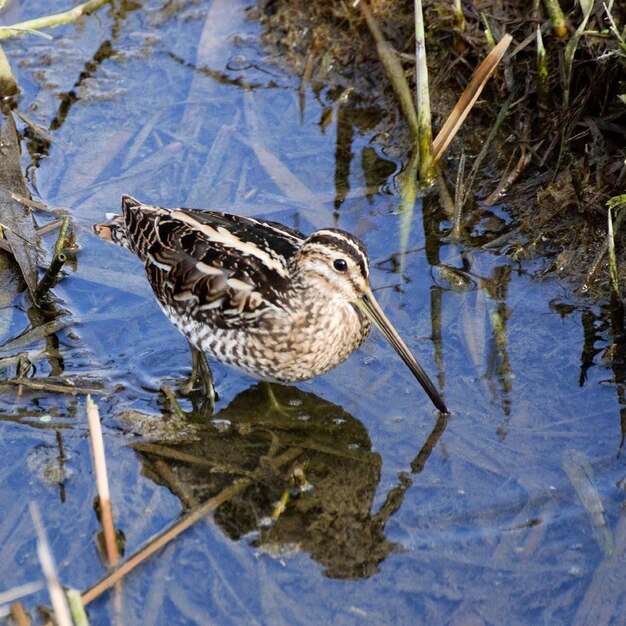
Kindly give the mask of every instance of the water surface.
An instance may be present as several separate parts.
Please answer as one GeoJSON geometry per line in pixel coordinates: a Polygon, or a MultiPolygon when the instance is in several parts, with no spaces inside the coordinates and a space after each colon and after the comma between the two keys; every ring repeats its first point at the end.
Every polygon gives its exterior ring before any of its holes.
{"type": "MultiPolygon", "coordinates": [[[[311,489],[290,502],[276,525],[265,524],[285,486],[284,468],[269,468],[261,480],[128,576],[122,586],[122,624],[468,624],[600,623],[624,614],[624,584],[613,560],[625,551],[626,523],[624,511],[623,404],[603,352],[610,342],[599,310],[575,303],[566,285],[534,279],[541,262],[516,262],[513,247],[497,250],[470,244],[492,240],[514,228],[504,210],[486,211],[467,242],[456,244],[438,207],[401,212],[400,174],[405,163],[371,135],[372,116],[332,86],[300,95],[300,81],[271,65],[259,43],[260,29],[242,2],[165,3],[154,0],[140,6],[128,3],[52,31],[53,41],[30,37],[3,43],[22,91],[18,109],[45,132],[33,133],[23,121],[23,164],[33,191],[52,209],[69,209],[77,229],[79,261],[55,290],[69,325],[31,350],[40,350],[35,377],[62,376],[98,388],[115,518],[130,554],[177,519],[184,508],[211,496],[264,463],[267,456],[301,446],[311,489]],[[119,207],[121,193],[166,206],[210,207],[274,219],[307,232],[332,225],[356,233],[369,248],[375,293],[390,319],[444,394],[452,414],[443,419],[381,336],[374,333],[354,356],[324,377],[275,391],[294,414],[272,411],[256,381],[218,364],[214,367],[220,398],[213,419],[192,414],[186,421],[174,416],[159,387],[180,385],[190,368],[186,342],[158,310],[137,259],[91,235],[91,225],[119,207]],[[213,462],[213,466],[174,462],[135,444],[155,443],[213,462]]],[[[83,397],[3,386],[0,402],[0,554],[2,591],[41,578],[27,502],[38,502],[64,585],[86,590],[106,573],[93,541],[99,525],[91,505],[95,493],[83,397]]],[[[2,343],[30,327],[27,299],[19,298],[3,311],[2,343]]],[[[110,592],[89,606],[91,624],[112,624],[116,605],[110,592]]],[[[8,24],[37,15],[42,3],[26,1],[8,5],[1,17],[8,24]]],[[[22,600],[27,608],[50,602],[43,590],[22,600]]],[[[64,10],[62,2],[51,2],[48,10],[64,10]]]]}

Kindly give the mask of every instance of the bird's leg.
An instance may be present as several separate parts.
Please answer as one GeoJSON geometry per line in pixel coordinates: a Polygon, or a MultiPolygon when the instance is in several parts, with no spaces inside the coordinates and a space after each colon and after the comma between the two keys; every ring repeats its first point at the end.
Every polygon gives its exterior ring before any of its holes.
{"type": "Polygon", "coordinates": [[[277,400],[275,396],[270,383],[266,381],[261,381],[261,384],[265,391],[270,408],[274,409],[281,410],[281,405],[277,400]]]}
{"type": "Polygon", "coordinates": [[[205,353],[198,349],[189,342],[192,358],[192,371],[189,380],[182,390],[185,395],[190,394],[196,387],[196,383],[199,382],[199,388],[201,392],[208,400],[212,408],[218,398],[215,389],[212,373],[208,362],[205,353]]]}
{"type": "Polygon", "coordinates": [[[266,394],[270,412],[274,411],[289,417],[296,417],[301,412],[301,408],[298,406],[291,406],[281,403],[276,397],[272,388],[272,383],[265,381],[261,381],[261,384],[266,394]]]}

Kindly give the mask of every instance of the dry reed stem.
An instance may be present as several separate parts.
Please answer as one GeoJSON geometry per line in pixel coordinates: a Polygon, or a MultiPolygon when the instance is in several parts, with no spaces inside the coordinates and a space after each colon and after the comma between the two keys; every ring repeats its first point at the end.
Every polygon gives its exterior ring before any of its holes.
{"type": "Polygon", "coordinates": [[[0,27],[0,40],[18,35],[27,32],[39,31],[44,28],[53,28],[76,20],[83,15],[89,15],[111,0],[88,0],[88,1],[64,12],[29,20],[10,26],[0,27]]]}
{"type": "Polygon", "coordinates": [[[19,92],[16,81],[14,77],[8,60],[2,48],[0,46],[0,97],[13,96],[19,92]]]}
{"type": "Polygon", "coordinates": [[[37,552],[44,575],[45,576],[52,605],[55,615],[56,622],[58,626],[73,626],[69,609],[65,595],[57,577],[56,568],[49,546],[45,530],[43,526],[37,503],[30,502],[30,513],[38,538],[37,552]]]}
{"type": "Polygon", "coordinates": [[[461,96],[454,109],[444,124],[441,130],[433,142],[432,149],[435,160],[439,160],[447,148],[479,96],[488,80],[495,70],[512,41],[511,35],[506,34],[487,56],[474,73],[468,85],[461,96]]]}
{"type": "Polygon", "coordinates": [[[99,411],[97,406],[88,394],[86,410],[93,456],[95,475],[101,510],[101,522],[103,527],[105,546],[108,564],[114,568],[118,562],[118,556],[112,510],[111,506],[104,448],[99,411]]]}
{"type": "Polygon", "coordinates": [[[251,475],[251,471],[225,464],[221,462],[209,459],[205,456],[198,456],[189,454],[163,445],[146,442],[132,442],[126,445],[132,449],[165,459],[171,459],[183,462],[192,465],[211,468],[215,472],[221,472],[230,474],[251,475]]]}
{"type": "Polygon", "coordinates": [[[10,607],[10,616],[16,626],[31,626],[31,622],[29,617],[25,610],[20,602],[14,602],[10,607]]]}

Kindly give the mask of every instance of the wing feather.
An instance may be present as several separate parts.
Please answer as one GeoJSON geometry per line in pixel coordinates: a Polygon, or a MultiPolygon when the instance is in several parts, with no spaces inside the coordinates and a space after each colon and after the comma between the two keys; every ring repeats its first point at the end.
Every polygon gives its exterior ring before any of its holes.
{"type": "Polygon", "coordinates": [[[289,264],[305,237],[301,233],[274,222],[217,212],[186,209],[170,209],[143,204],[124,195],[122,205],[130,247],[143,261],[151,284],[159,301],[182,313],[192,313],[194,317],[220,327],[235,327],[243,324],[249,325],[269,307],[281,307],[289,296],[290,283],[289,264]]]}

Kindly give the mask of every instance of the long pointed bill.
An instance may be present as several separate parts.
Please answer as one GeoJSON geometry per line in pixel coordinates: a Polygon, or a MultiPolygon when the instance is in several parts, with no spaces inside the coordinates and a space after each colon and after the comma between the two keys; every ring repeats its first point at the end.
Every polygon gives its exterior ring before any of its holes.
{"type": "Polygon", "coordinates": [[[448,412],[446,405],[431,380],[413,356],[399,335],[389,321],[378,304],[370,290],[368,290],[355,304],[371,321],[382,333],[399,355],[425,390],[431,400],[438,410],[444,413],[448,412]]]}

